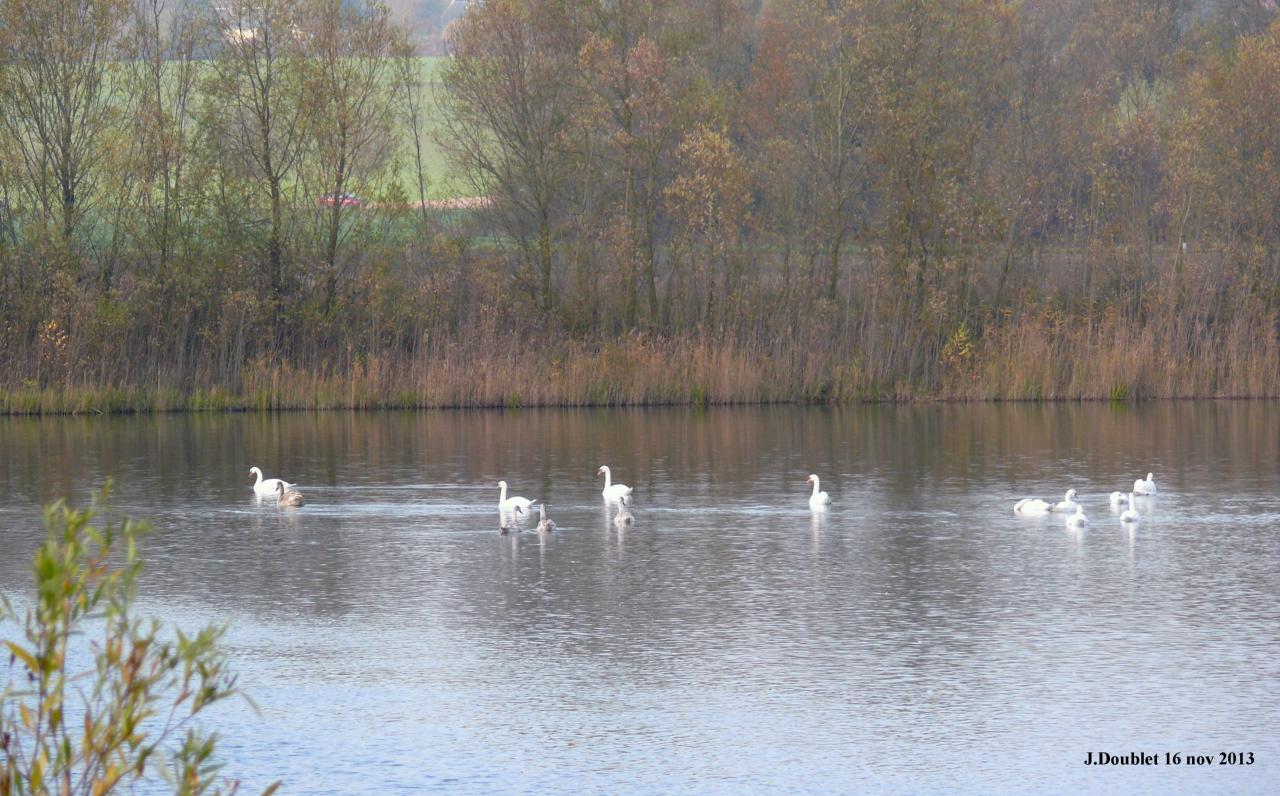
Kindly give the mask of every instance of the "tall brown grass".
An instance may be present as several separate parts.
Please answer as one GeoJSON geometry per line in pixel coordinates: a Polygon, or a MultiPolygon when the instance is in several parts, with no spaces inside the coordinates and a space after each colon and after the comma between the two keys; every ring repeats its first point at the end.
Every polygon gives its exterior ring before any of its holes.
{"type": "MultiPolygon", "coordinates": [[[[407,267],[333,320],[298,321],[292,335],[273,342],[268,312],[232,314],[237,322],[164,336],[156,327],[183,329],[186,319],[115,312],[102,317],[91,293],[65,314],[68,321],[43,323],[36,335],[0,334],[0,412],[29,414],[164,411],[560,406],[960,400],[1130,400],[1159,398],[1280,397],[1280,296],[1268,258],[1236,258],[1208,250],[1190,259],[1159,258],[1143,283],[1116,281],[1093,292],[1070,280],[1033,291],[1029,285],[1046,281],[1030,271],[1019,303],[996,308],[979,298],[967,306],[937,302],[942,310],[912,310],[899,283],[867,257],[849,258],[839,299],[819,297],[777,277],[775,263],[764,262],[758,283],[732,292],[724,321],[667,332],[629,330],[605,309],[576,329],[555,313],[535,313],[511,301],[504,263],[496,257],[477,257],[466,272],[437,265],[425,274],[407,267]]],[[[1080,273],[1073,260],[1044,265],[1050,276],[1080,273]]],[[[978,287],[990,283],[988,273],[972,277],[978,287]]]]}
{"type": "Polygon", "coordinates": [[[262,356],[245,364],[238,386],[161,382],[149,386],[121,384],[105,378],[81,381],[69,374],[61,381],[39,388],[18,385],[0,390],[0,412],[26,414],[161,411],[575,406],[702,405],[755,403],[944,400],[1126,400],[1156,398],[1280,397],[1280,355],[1275,312],[1239,316],[1217,334],[1185,343],[1170,340],[1156,325],[1126,321],[1113,314],[1096,321],[1039,313],[988,331],[964,358],[945,363],[938,384],[921,386],[916,380],[878,377],[861,350],[835,343],[796,356],[793,341],[737,342],[703,334],[669,338],[636,334],[600,343],[494,340],[444,346],[443,350],[414,356],[389,354],[364,356],[339,366],[305,368],[262,356]]]}

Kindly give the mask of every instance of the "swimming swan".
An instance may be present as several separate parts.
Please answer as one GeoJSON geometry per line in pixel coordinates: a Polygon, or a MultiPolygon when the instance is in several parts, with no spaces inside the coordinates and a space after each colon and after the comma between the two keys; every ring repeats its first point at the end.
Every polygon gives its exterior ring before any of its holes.
{"type": "Polygon", "coordinates": [[[278,507],[299,507],[303,506],[305,502],[301,493],[291,488],[286,490],[285,482],[274,479],[278,481],[276,489],[278,507]]]}
{"type": "Polygon", "coordinates": [[[517,507],[510,513],[500,510],[499,518],[500,522],[500,531],[502,535],[507,535],[512,527],[516,527],[519,531],[518,521],[519,523],[519,515],[523,513],[522,509],[517,507]],[[510,518],[510,523],[507,522],[510,518]]]}
{"type": "Polygon", "coordinates": [[[513,512],[518,509],[526,513],[530,510],[533,504],[537,500],[532,500],[519,496],[514,496],[508,499],[506,495],[508,486],[506,481],[499,481],[500,494],[499,507],[501,511],[509,512],[513,512]]]}
{"type": "Polygon", "coordinates": [[[1075,500],[1078,492],[1074,489],[1070,489],[1065,493],[1064,500],[1056,504],[1052,507],[1052,511],[1057,512],[1072,512],[1079,508],[1079,504],[1075,500]]]}
{"type": "Polygon", "coordinates": [[[1036,498],[1025,498],[1016,503],[1014,509],[1015,513],[1027,515],[1035,515],[1049,513],[1052,509],[1052,505],[1046,501],[1036,498]]]}
{"type": "Polygon", "coordinates": [[[1120,518],[1123,523],[1133,523],[1138,522],[1141,518],[1140,513],[1135,509],[1133,504],[1134,494],[1129,492],[1128,499],[1128,508],[1122,513],[1120,518]]]}
{"type": "Polygon", "coordinates": [[[1109,497],[1111,507],[1118,507],[1126,500],[1126,493],[1118,491],[1113,491],[1109,497]]]}
{"type": "Polygon", "coordinates": [[[550,532],[556,530],[556,523],[548,518],[545,507],[545,502],[538,505],[539,510],[540,520],[537,526],[537,531],[541,533],[550,532]]]}
{"type": "Polygon", "coordinates": [[[633,490],[631,487],[621,483],[615,484],[611,483],[611,472],[609,466],[601,466],[597,471],[597,476],[603,473],[605,480],[605,485],[601,495],[607,500],[616,501],[631,495],[633,490]]]}
{"type": "Polygon", "coordinates": [[[809,505],[815,508],[828,506],[831,502],[831,499],[828,493],[824,491],[820,491],[820,478],[815,474],[810,474],[806,480],[806,483],[813,482],[813,490],[809,499],[809,505]]]}
{"type": "Polygon", "coordinates": [[[613,520],[616,527],[622,529],[630,525],[634,522],[634,516],[627,508],[628,499],[624,496],[618,499],[618,510],[613,520]]]}
{"type": "Polygon", "coordinates": [[[1083,527],[1087,525],[1088,519],[1085,514],[1082,506],[1077,506],[1076,512],[1068,517],[1066,521],[1067,526],[1072,527],[1083,527]]]}
{"type": "Polygon", "coordinates": [[[1135,480],[1133,491],[1134,495],[1147,496],[1153,496],[1157,494],[1157,490],[1156,485],[1153,479],[1153,473],[1148,472],[1145,480],[1141,479],[1135,480]]]}
{"type": "Polygon", "coordinates": [[[256,465],[249,470],[251,475],[256,475],[256,480],[254,486],[255,493],[260,496],[276,496],[277,492],[277,486],[282,483],[287,490],[295,485],[276,478],[264,480],[262,472],[256,465]]]}

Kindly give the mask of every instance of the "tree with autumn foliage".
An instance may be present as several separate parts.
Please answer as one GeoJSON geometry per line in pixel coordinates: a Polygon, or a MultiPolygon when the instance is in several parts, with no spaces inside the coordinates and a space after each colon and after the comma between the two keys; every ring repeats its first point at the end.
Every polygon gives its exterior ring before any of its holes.
{"type": "Polygon", "coordinates": [[[101,122],[62,156],[42,144],[43,115],[10,115],[0,127],[0,358],[16,406],[64,404],[72,382],[187,398],[201,389],[259,405],[580,402],[617,399],[595,376],[633,351],[685,359],[626,400],[693,401],[709,368],[724,371],[723,399],[1122,396],[1280,393],[1280,351],[1274,129],[1277,3],[1267,0],[705,0],[495,0],[475,4],[449,28],[447,60],[427,63],[377,1],[236,0],[207,15],[198,0],[72,3],[106,15],[94,29],[119,70],[90,55],[49,72],[60,48],[88,41],[82,25],[48,26],[59,44],[32,41],[33,31],[61,5],[26,0],[8,4],[0,41],[14,68],[0,73],[3,97],[76,95],[72,117],[101,122]],[[536,363],[539,381],[494,377],[512,362],[536,363]],[[323,200],[349,191],[373,199],[362,206],[323,200]],[[111,105],[96,88],[95,73],[112,74],[111,105]],[[446,170],[431,174],[432,146],[449,158],[446,170]],[[75,183],[68,195],[58,174],[74,161],[75,183]]]}
{"type": "Polygon", "coordinates": [[[568,220],[571,178],[578,163],[573,118],[577,97],[574,77],[583,28],[583,6],[578,2],[497,0],[487,2],[458,22],[449,43],[452,56],[442,78],[446,87],[440,106],[440,141],[474,191],[494,197],[493,218],[517,249],[525,268],[516,283],[534,294],[545,311],[556,305],[553,271],[564,260],[563,241],[568,220]]]}

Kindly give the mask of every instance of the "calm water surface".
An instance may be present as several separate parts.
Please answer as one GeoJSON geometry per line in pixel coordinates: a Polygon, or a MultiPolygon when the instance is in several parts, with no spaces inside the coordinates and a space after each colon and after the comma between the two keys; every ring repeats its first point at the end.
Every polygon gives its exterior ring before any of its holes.
{"type": "Polygon", "coordinates": [[[66,493],[82,503],[107,475],[115,476],[117,508],[152,521],[142,609],[185,627],[230,621],[229,650],[261,712],[223,704],[205,722],[222,732],[225,769],[255,788],[281,777],[291,793],[1275,793],[1280,782],[1280,404],[1216,402],[1141,405],[962,406],[620,411],[555,411],[0,419],[0,592],[16,600],[29,589],[28,556],[43,534],[39,504],[66,493]],[[1082,764],[1087,752],[1254,752],[1253,766],[1087,768],[1082,764]],[[498,535],[496,481],[505,477],[514,493],[547,501],[560,532],[498,535]],[[1010,508],[1018,496],[1054,498],[1077,487],[1092,521],[1085,532],[1066,531],[1062,517],[1017,518],[1010,508]],[[1123,529],[1105,497],[1152,469],[1161,490],[1134,531],[1123,529]],[[292,513],[253,501],[248,467],[296,480],[311,503],[292,513]],[[635,487],[635,526],[616,531],[599,495],[598,464],[635,487]],[[816,471],[836,503],[823,515],[809,512],[805,476],[816,471]]]}

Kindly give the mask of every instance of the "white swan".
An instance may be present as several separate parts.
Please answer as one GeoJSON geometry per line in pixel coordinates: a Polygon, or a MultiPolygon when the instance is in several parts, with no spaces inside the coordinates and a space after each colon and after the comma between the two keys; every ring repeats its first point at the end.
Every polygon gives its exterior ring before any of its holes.
{"type": "Polygon", "coordinates": [[[548,518],[545,507],[545,502],[538,505],[539,510],[540,520],[537,526],[537,531],[541,533],[550,532],[556,530],[556,523],[548,518]]]}
{"type": "Polygon", "coordinates": [[[1088,519],[1085,514],[1082,506],[1077,506],[1076,512],[1068,517],[1066,521],[1067,526],[1072,527],[1083,527],[1087,525],[1088,519]]]}
{"type": "Polygon", "coordinates": [[[831,503],[831,499],[828,493],[824,491],[820,491],[820,478],[815,474],[810,474],[806,480],[806,483],[813,482],[813,490],[809,499],[809,505],[814,508],[825,507],[831,503]]]}
{"type": "Polygon", "coordinates": [[[1141,519],[1141,515],[1134,507],[1134,494],[1129,492],[1128,499],[1128,508],[1122,513],[1120,518],[1123,523],[1133,523],[1137,522],[1141,519]]]}
{"type": "Polygon", "coordinates": [[[508,498],[506,495],[508,486],[506,481],[499,481],[500,494],[499,507],[501,511],[509,512],[513,512],[517,510],[527,513],[536,501],[519,496],[515,496],[508,498]]]}
{"type": "Polygon", "coordinates": [[[1146,479],[1137,479],[1134,483],[1133,494],[1138,495],[1153,496],[1157,494],[1157,490],[1156,485],[1153,479],[1153,473],[1148,472],[1146,479]]]}
{"type": "Polygon", "coordinates": [[[256,480],[254,486],[255,493],[260,496],[276,496],[278,484],[283,484],[285,489],[291,488],[295,485],[276,478],[268,479],[264,480],[262,472],[256,465],[250,469],[249,473],[256,476],[256,480]]]}
{"type": "Polygon", "coordinates": [[[621,483],[615,484],[611,483],[611,472],[609,466],[600,466],[597,472],[597,476],[603,473],[605,480],[605,485],[601,495],[607,500],[616,501],[631,495],[633,490],[631,487],[621,483]]]}
{"type": "Polygon", "coordinates": [[[1126,500],[1126,493],[1118,491],[1113,491],[1109,497],[1111,507],[1118,507],[1126,500]]]}
{"type": "Polygon", "coordinates": [[[305,502],[301,493],[291,488],[286,490],[286,486],[284,482],[277,479],[272,479],[277,481],[276,491],[278,507],[299,507],[303,506],[305,502]]]}
{"type": "Polygon", "coordinates": [[[1049,513],[1052,509],[1052,505],[1046,501],[1038,498],[1025,498],[1016,503],[1014,509],[1015,513],[1030,515],[1035,515],[1049,513]]]}
{"type": "Polygon", "coordinates": [[[1052,511],[1057,512],[1073,512],[1081,506],[1075,500],[1078,492],[1074,489],[1069,489],[1065,494],[1063,501],[1057,503],[1052,507],[1052,511]]]}

